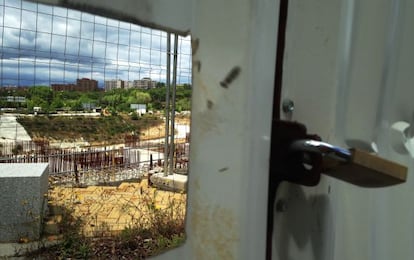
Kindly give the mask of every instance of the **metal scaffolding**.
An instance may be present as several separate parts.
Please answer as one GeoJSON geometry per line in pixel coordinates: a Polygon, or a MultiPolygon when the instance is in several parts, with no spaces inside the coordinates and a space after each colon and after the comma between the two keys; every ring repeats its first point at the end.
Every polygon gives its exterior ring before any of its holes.
{"type": "Polygon", "coordinates": [[[175,145],[174,143],[175,125],[175,113],[176,95],[177,73],[177,64],[178,42],[178,35],[175,33],[173,45],[174,46],[173,59],[173,75],[172,86],[170,86],[171,66],[171,40],[170,33],[168,33],[167,42],[167,57],[166,96],[166,103],[165,116],[166,120],[165,125],[166,131],[165,142],[164,165],[164,176],[173,174],[175,145]]]}

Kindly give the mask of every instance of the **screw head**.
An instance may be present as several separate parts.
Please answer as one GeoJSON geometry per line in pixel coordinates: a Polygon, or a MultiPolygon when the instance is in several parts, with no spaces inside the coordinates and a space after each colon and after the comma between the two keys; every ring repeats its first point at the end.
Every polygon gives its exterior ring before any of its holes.
{"type": "Polygon", "coordinates": [[[292,113],[294,109],[294,103],[293,101],[289,99],[285,99],[282,104],[282,108],[283,112],[288,113],[292,113]]]}

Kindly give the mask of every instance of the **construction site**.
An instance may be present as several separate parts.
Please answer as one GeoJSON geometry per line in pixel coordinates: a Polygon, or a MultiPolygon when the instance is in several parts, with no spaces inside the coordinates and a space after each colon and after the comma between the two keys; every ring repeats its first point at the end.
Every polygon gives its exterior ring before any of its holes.
{"type": "MultiPolygon", "coordinates": [[[[125,138],[124,143],[108,146],[88,146],[83,143],[72,143],[72,148],[66,143],[64,148],[47,141],[32,141],[30,136],[16,120],[16,115],[4,114],[0,116],[0,132],[1,148],[0,165],[3,174],[7,174],[8,165],[20,165],[47,164],[48,188],[45,194],[45,210],[25,219],[32,224],[38,222],[42,226],[38,233],[20,229],[7,240],[3,237],[2,242],[26,243],[45,240],[51,243],[61,241],[68,230],[68,219],[79,221],[77,232],[86,238],[101,238],[116,237],[131,228],[152,229],[155,221],[166,221],[181,227],[175,231],[177,237],[184,235],[184,225],[186,205],[186,192],[189,156],[189,120],[181,119],[175,125],[174,138],[165,139],[166,123],[145,129],[141,138],[132,141],[130,138],[125,138]],[[174,151],[170,157],[169,151],[174,151]]],[[[32,212],[34,206],[23,196],[18,198],[23,204],[24,211],[32,212]]],[[[2,232],[10,233],[10,228],[2,224],[2,232]]],[[[25,171],[23,166],[21,171],[25,171]]]]}

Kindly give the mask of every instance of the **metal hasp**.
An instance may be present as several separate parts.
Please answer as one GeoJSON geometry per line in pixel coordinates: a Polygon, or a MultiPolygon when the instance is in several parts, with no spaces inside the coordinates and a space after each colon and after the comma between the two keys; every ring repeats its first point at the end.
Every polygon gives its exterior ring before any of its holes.
{"type": "Polygon", "coordinates": [[[292,145],[298,140],[311,140],[320,141],[320,137],[316,135],[308,135],[305,126],[299,123],[287,121],[273,120],[272,124],[272,128],[269,181],[268,193],[267,236],[266,259],[272,259],[272,253],[271,251],[272,245],[274,210],[274,205],[276,197],[276,192],[279,185],[282,181],[287,181],[308,186],[314,186],[318,184],[320,179],[320,175],[322,168],[322,154],[320,153],[305,153],[302,150],[292,149],[292,145]]]}
{"type": "Polygon", "coordinates": [[[273,121],[273,130],[274,136],[272,136],[270,170],[270,180],[272,183],[276,182],[287,181],[308,186],[313,186],[318,184],[322,167],[322,159],[323,153],[319,152],[315,145],[310,146],[312,140],[316,142],[320,141],[320,137],[316,135],[311,135],[307,134],[306,126],[296,122],[282,121],[273,121]]]}

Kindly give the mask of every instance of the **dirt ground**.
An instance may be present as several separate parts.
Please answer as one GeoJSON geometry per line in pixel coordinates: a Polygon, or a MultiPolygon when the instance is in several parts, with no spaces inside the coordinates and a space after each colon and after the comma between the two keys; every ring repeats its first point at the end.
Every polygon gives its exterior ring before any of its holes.
{"type": "MultiPolygon", "coordinates": [[[[148,128],[142,131],[141,136],[140,135],[141,140],[150,140],[165,137],[165,122],[162,123],[156,126],[148,128]]],[[[190,118],[188,117],[178,117],[176,118],[175,119],[176,125],[186,125],[190,126],[190,118]]]]}
{"type": "Polygon", "coordinates": [[[120,232],[126,228],[136,225],[149,225],[153,219],[163,214],[171,218],[178,219],[184,219],[186,207],[186,194],[159,190],[153,187],[149,187],[146,178],[140,182],[127,182],[121,183],[118,187],[106,186],[90,186],[86,188],[78,188],[56,187],[49,192],[49,208],[57,217],[51,219],[48,225],[51,226],[62,220],[62,207],[70,211],[73,216],[80,217],[83,223],[82,229],[85,236],[98,236],[115,234],[120,232]]]}

